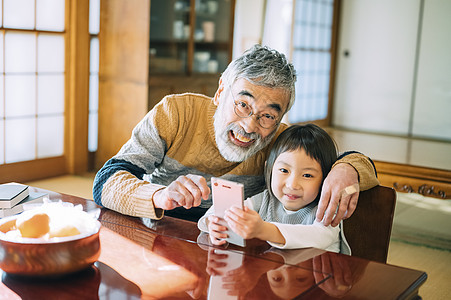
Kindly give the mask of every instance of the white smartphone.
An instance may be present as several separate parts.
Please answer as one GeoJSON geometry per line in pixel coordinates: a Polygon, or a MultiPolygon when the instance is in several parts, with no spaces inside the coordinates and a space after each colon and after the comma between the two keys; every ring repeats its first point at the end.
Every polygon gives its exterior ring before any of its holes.
{"type": "MultiPolygon", "coordinates": [[[[214,214],[222,219],[223,219],[226,210],[233,206],[237,206],[243,209],[244,195],[244,188],[243,184],[219,178],[211,177],[212,196],[214,208],[214,214]]],[[[230,243],[240,246],[245,247],[245,239],[229,229],[227,233],[229,237],[226,240],[230,243]]],[[[227,223],[221,219],[220,224],[228,227],[227,223]]]]}

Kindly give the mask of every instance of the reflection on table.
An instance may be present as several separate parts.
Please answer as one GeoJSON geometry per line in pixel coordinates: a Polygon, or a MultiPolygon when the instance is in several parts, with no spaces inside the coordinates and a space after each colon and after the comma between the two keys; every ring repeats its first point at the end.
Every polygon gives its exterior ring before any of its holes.
{"type": "MultiPolygon", "coordinates": [[[[22,278],[3,273],[0,288],[1,299],[159,299],[163,298],[180,299],[354,299],[401,299],[414,297],[422,283],[426,280],[426,273],[369,261],[363,259],[332,253],[317,249],[282,250],[271,248],[265,241],[249,240],[246,248],[230,245],[226,247],[214,247],[209,244],[208,236],[199,232],[195,223],[166,217],[159,221],[130,217],[102,208],[99,219],[103,225],[100,232],[101,252],[99,260],[87,270],[58,278],[22,278]]],[[[66,195],[52,193],[51,198],[82,205],[86,211],[97,207],[92,201],[66,195]]]]}

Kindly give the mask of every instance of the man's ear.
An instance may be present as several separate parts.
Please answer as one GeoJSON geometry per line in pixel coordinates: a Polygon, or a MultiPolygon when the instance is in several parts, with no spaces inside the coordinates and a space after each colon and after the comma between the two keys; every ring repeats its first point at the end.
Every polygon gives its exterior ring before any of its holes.
{"type": "Polygon", "coordinates": [[[219,103],[219,99],[221,94],[224,90],[224,85],[222,79],[223,78],[220,78],[219,83],[218,89],[217,90],[214,96],[213,103],[217,106],[219,103]]]}

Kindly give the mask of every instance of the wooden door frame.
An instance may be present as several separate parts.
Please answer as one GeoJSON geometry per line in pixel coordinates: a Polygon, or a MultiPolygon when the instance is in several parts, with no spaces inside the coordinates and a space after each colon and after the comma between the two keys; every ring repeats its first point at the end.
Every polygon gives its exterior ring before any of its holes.
{"type": "Polygon", "coordinates": [[[338,54],[339,25],[340,17],[341,0],[334,0],[333,15],[332,31],[331,42],[331,58],[329,86],[329,93],[328,110],[327,117],[323,120],[325,124],[318,124],[324,126],[332,126],[333,107],[335,92],[335,79],[337,66],[338,54]]]}

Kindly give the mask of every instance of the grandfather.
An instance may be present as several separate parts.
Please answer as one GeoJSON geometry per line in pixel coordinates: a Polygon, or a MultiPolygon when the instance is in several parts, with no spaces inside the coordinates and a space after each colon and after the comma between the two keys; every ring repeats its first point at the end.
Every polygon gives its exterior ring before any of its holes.
{"type": "MultiPolygon", "coordinates": [[[[273,141],[288,126],[280,121],[294,103],[296,74],[293,66],[283,54],[267,47],[256,45],[231,62],[220,78],[219,85],[213,99],[203,95],[189,93],[167,96],[150,111],[134,129],[130,140],[99,170],[94,181],[93,192],[95,203],[127,215],[160,219],[166,214],[196,222],[212,204],[209,185],[212,176],[244,183],[246,198],[262,191],[265,187],[263,170],[266,158],[273,141]]],[[[351,215],[357,204],[358,192],[351,195],[342,192],[348,187],[354,185],[364,190],[379,184],[371,160],[362,154],[353,152],[340,158],[325,179],[317,214],[317,219],[336,226],[342,219],[351,215]]]]}

